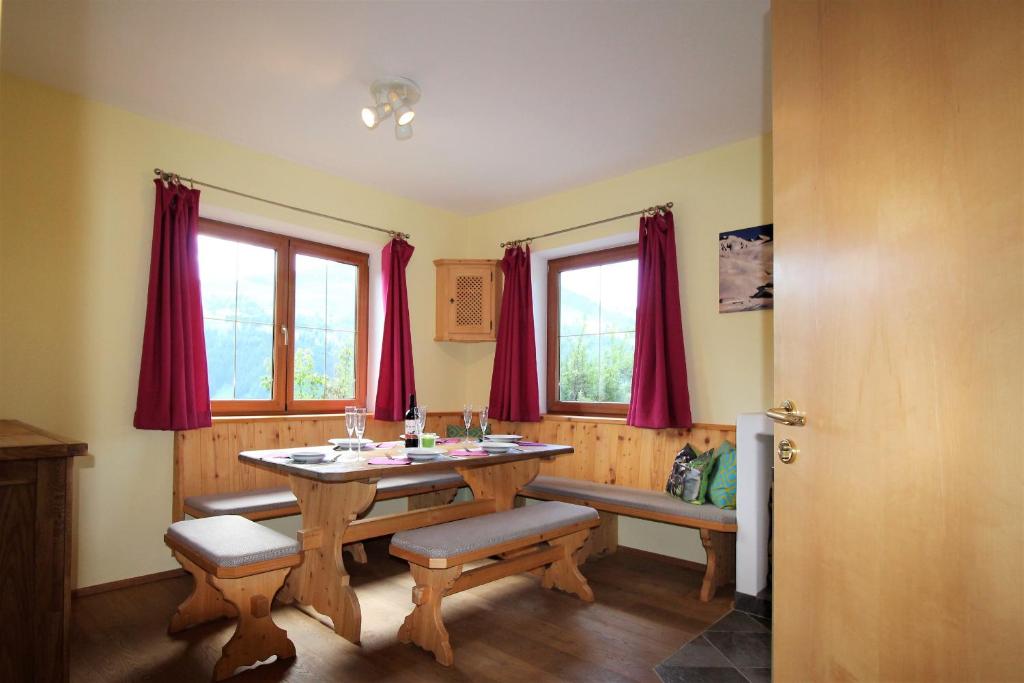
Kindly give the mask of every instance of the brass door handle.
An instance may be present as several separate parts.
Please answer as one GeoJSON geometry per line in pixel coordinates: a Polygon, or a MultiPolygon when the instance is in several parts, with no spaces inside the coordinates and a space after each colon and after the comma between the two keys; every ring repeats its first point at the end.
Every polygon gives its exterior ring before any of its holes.
{"type": "Polygon", "coordinates": [[[782,439],[778,444],[777,449],[777,453],[780,461],[785,464],[791,464],[799,453],[799,449],[796,448],[796,443],[788,439],[782,439]]]}
{"type": "Polygon", "coordinates": [[[772,408],[765,411],[766,416],[778,423],[789,426],[805,426],[806,422],[806,418],[805,413],[798,411],[795,403],[789,400],[784,400],[779,407],[772,408]]]}

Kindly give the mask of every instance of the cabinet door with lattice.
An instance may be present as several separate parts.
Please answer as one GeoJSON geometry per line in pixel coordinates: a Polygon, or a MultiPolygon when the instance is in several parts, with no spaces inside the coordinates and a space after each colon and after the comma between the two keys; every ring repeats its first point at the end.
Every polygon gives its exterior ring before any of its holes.
{"type": "Polygon", "coordinates": [[[500,292],[500,272],[495,261],[473,260],[436,261],[438,269],[437,329],[435,337],[439,340],[456,341],[486,341],[495,339],[500,292]]]}

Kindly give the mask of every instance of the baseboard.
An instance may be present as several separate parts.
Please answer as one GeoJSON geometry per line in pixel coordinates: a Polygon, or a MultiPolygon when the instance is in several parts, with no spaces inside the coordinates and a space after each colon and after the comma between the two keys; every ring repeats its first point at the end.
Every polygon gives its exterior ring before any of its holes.
{"type": "Polygon", "coordinates": [[[758,616],[770,620],[772,617],[772,603],[770,591],[763,591],[758,596],[754,596],[739,592],[735,592],[735,609],[744,612],[758,616]]]}
{"type": "Polygon", "coordinates": [[[178,568],[160,572],[139,576],[91,586],[73,589],[72,597],[76,598],[99,594],[120,589],[178,577],[188,575],[183,569],[178,568]]]}
{"type": "Polygon", "coordinates": [[[664,563],[676,565],[702,574],[706,572],[706,564],[684,559],[621,545],[618,545],[618,551],[644,557],[664,563]]]}

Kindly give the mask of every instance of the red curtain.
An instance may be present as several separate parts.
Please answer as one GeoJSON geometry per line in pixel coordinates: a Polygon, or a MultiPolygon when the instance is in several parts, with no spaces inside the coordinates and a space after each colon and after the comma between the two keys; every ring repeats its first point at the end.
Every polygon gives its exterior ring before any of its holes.
{"type": "Polygon", "coordinates": [[[211,415],[198,259],[197,227],[199,192],[176,183],[166,184],[159,177],[155,181],[156,195],[147,307],[134,426],[140,429],[165,430],[185,430],[211,426],[211,415]]]}
{"type": "Polygon", "coordinates": [[[415,384],[406,274],[406,269],[415,248],[404,240],[394,238],[382,249],[382,272],[385,313],[380,366],[374,417],[379,420],[395,421],[403,419],[409,395],[415,392],[415,384]]]}
{"type": "Polygon", "coordinates": [[[530,254],[529,248],[517,247],[507,248],[501,264],[505,279],[502,300],[489,404],[490,415],[493,419],[536,422],[540,420],[533,311],[530,254]]]}
{"type": "Polygon", "coordinates": [[[634,361],[631,397],[626,424],[645,428],[692,427],[680,306],[673,214],[668,212],[641,217],[639,235],[639,274],[634,361]]]}

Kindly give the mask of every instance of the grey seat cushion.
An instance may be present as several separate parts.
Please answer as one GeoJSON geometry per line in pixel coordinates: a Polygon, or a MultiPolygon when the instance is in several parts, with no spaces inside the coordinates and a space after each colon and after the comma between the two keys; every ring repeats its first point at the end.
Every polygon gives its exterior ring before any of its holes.
{"type": "Polygon", "coordinates": [[[533,494],[551,494],[586,500],[600,507],[600,502],[633,508],[639,511],[649,511],[691,518],[696,520],[732,524],[736,524],[736,511],[719,508],[710,504],[696,505],[685,502],[667,493],[551,476],[538,476],[520,492],[528,498],[533,494]]]}
{"type": "Polygon", "coordinates": [[[562,502],[553,501],[398,533],[392,537],[392,545],[407,551],[431,558],[446,558],[489,548],[505,543],[577,523],[598,519],[598,513],[591,508],[562,502]]]}
{"type": "MultiPolygon", "coordinates": [[[[203,517],[222,515],[240,515],[281,510],[285,514],[293,514],[293,509],[298,501],[288,486],[282,487],[185,497],[184,504],[203,517]]],[[[379,481],[377,487],[378,492],[393,495],[401,495],[403,491],[420,489],[425,485],[432,485],[441,488],[456,488],[466,485],[461,476],[453,472],[437,472],[384,478],[379,481]]]]}
{"type": "Polygon", "coordinates": [[[221,515],[211,517],[174,522],[168,529],[167,534],[169,539],[216,565],[223,567],[239,567],[299,553],[299,543],[294,539],[240,516],[234,515],[221,515]]]}
{"type": "Polygon", "coordinates": [[[433,472],[428,473],[382,478],[377,484],[377,492],[393,494],[400,493],[404,490],[413,490],[421,488],[425,485],[433,485],[442,488],[457,488],[465,485],[463,478],[455,472],[433,472]]]}
{"type": "Polygon", "coordinates": [[[189,497],[184,499],[184,504],[199,513],[204,517],[223,515],[240,515],[294,508],[298,501],[288,486],[236,492],[232,492],[189,497]]]}

